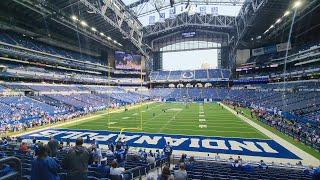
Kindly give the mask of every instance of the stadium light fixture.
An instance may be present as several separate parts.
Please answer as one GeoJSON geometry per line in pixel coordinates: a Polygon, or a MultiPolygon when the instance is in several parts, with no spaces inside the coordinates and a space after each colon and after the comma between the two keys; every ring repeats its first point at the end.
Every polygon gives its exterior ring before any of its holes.
{"type": "Polygon", "coordinates": [[[107,38],[108,40],[112,40],[111,37],[108,36],[107,38]]]}
{"type": "Polygon", "coordinates": [[[78,20],[77,16],[73,15],[72,14],[71,18],[73,21],[77,21],[78,20]]]}
{"type": "Polygon", "coordinates": [[[294,9],[299,8],[302,4],[303,3],[299,0],[295,2],[293,6],[294,9]]]}
{"type": "Polygon", "coordinates": [[[276,24],[280,23],[282,20],[280,17],[278,20],[277,18],[276,24]]]}
{"type": "Polygon", "coordinates": [[[94,32],[96,32],[97,31],[95,27],[93,27],[90,29],[94,32]]]}
{"type": "Polygon", "coordinates": [[[79,23],[84,27],[88,26],[88,24],[84,21],[83,20],[79,23]]]}
{"type": "Polygon", "coordinates": [[[117,44],[117,41],[115,40],[112,41],[116,44],[117,44]]]}
{"type": "Polygon", "coordinates": [[[291,12],[290,11],[286,11],[284,14],[284,17],[288,16],[291,12]]]}
{"type": "Polygon", "coordinates": [[[101,36],[105,36],[105,34],[101,32],[100,33],[101,36]]]}

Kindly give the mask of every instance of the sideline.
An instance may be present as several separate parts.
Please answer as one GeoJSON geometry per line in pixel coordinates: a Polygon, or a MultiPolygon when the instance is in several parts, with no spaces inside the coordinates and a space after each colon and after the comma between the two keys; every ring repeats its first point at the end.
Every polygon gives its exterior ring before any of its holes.
{"type": "MultiPolygon", "coordinates": [[[[58,123],[51,125],[45,125],[45,126],[25,131],[17,132],[11,134],[9,133],[6,135],[15,137],[19,136],[22,136],[27,134],[32,133],[39,131],[45,130],[53,128],[62,127],[60,126],[70,125],[81,122],[86,121],[86,122],[94,120],[98,117],[103,116],[108,114],[108,112],[107,112],[100,114],[102,112],[107,111],[109,110],[104,110],[100,111],[94,112],[99,114],[88,114],[83,117],[79,117],[77,118],[71,119],[65,122],[58,123]]],[[[124,107],[120,107],[120,108],[113,110],[110,111],[110,114],[121,112],[124,110],[124,107]]],[[[129,110],[141,107],[140,106],[140,104],[138,104],[128,107],[128,111],[129,110]]],[[[146,102],[141,104],[141,106],[152,104],[157,102],[150,101],[152,102],[146,102]]]]}
{"type": "MultiPolygon", "coordinates": [[[[248,118],[240,114],[237,114],[234,110],[227,106],[222,103],[219,104],[221,105],[226,109],[242,120],[249,124],[273,140],[287,149],[295,154],[303,160],[300,161],[304,164],[308,165],[312,165],[316,167],[320,165],[320,160],[319,160],[313,156],[297,147],[289,142],[280,137],[272,132],[263,127],[258,124],[254,122],[248,118]]],[[[282,162],[281,159],[279,163],[282,162]]],[[[297,160],[294,161],[297,162],[297,160]]]]}

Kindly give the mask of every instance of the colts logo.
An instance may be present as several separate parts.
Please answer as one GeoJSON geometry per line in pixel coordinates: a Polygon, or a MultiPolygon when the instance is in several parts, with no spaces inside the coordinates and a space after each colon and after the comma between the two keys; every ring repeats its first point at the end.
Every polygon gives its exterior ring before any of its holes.
{"type": "Polygon", "coordinates": [[[194,77],[194,76],[193,72],[189,71],[188,72],[184,72],[182,75],[183,78],[186,79],[190,79],[194,77]]]}

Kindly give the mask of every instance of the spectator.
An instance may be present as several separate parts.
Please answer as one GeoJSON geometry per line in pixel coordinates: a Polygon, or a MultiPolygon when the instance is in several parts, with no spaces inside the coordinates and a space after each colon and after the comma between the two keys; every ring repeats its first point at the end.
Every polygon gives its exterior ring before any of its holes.
{"type": "Polygon", "coordinates": [[[219,155],[219,153],[217,153],[215,157],[216,162],[217,161],[220,161],[221,159],[219,155]]]}
{"type": "Polygon", "coordinates": [[[180,160],[179,161],[179,162],[184,163],[185,163],[187,156],[187,155],[183,153],[181,156],[180,160]]]}
{"type": "Polygon", "coordinates": [[[295,164],[298,166],[302,166],[302,163],[303,162],[299,161],[295,164]]]}
{"type": "Polygon", "coordinates": [[[259,168],[262,169],[267,169],[268,167],[266,163],[265,164],[263,160],[261,160],[259,164],[259,168]]]}
{"type": "Polygon", "coordinates": [[[162,172],[160,176],[159,174],[158,180],[174,180],[174,178],[171,174],[170,170],[168,166],[164,166],[162,170],[162,172]]]}
{"type": "Polygon", "coordinates": [[[166,159],[167,159],[167,163],[170,168],[170,164],[171,160],[170,160],[173,150],[171,146],[170,147],[170,142],[167,142],[167,145],[165,146],[163,151],[164,151],[166,159]]]}
{"type": "Polygon", "coordinates": [[[101,176],[99,177],[106,178],[107,178],[110,173],[110,168],[106,166],[106,161],[102,161],[101,164],[100,163],[97,167],[97,173],[101,176]]]}
{"type": "Polygon", "coordinates": [[[36,136],[35,138],[34,136],[32,141],[35,146],[36,143],[36,136]]]}
{"type": "Polygon", "coordinates": [[[58,180],[60,179],[58,173],[60,166],[55,160],[47,155],[47,152],[45,147],[43,146],[39,146],[39,149],[37,158],[32,162],[31,175],[31,180],[58,180]]]}
{"type": "Polygon", "coordinates": [[[116,150],[114,153],[117,163],[119,163],[120,166],[124,166],[124,164],[123,164],[126,158],[126,151],[123,149],[118,149],[120,150],[116,150]]]}
{"type": "Polygon", "coordinates": [[[118,163],[116,161],[112,161],[110,171],[110,175],[120,175],[126,170],[124,168],[120,167],[118,167],[118,163]]]}
{"type": "Polygon", "coordinates": [[[241,164],[236,158],[236,161],[235,159],[233,163],[231,163],[231,165],[234,169],[235,168],[241,168],[241,164]]]}
{"type": "Polygon", "coordinates": [[[49,142],[48,141],[49,156],[54,157],[58,156],[57,155],[58,150],[59,146],[59,142],[51,136],[49,142]]]}
{"type": "Polygon", "coordinates": [[[147,157],[147,163],[150,164],[154,164],[155,162],[155,158],[152,152],[151,154],[149,153],[147,157]]]}
{"type": "Polygon", "coordinates": [[[187,172],[185,166],[185,164],[184,163],[180,163],[179,170],[177,170],[174,172],[174,176],[175,180],[187,180],[188,177],[187,172]]]}
{"type": "Polygon", "coordinates": [[[67,171],[67,179],[70,180],[83,180],[87,179],[87,175],[89,158],[90,154],[86,148],[82,146],[83,144],[83,140],[80,136],[76,141],[76,145],[74,147],[70,148],[66,156],[63,160],[63,166],[67,171]]]}
{"type": "Polygon", "coordinates": [[[189,171],[193,170],[194,165],[195,161],[194,157],[192,156],[191,156],[186,164],[186,170],[189,171]]]}
{"type": "Polygon", "coordinates": [[[60,140],[59,149],[62,150],[63,148],[63,142],[64,141],[60,140]]]}
{"type": "Polygon", "coordinates": [[[71,139],[67,138],[67,142],[66,146],[69,147],[70,147],[70,140],[71,139]]]}
{"type": "Polygon", "coordinates": [[[94,148],[94,160],[97,164],[101,164],[102,157],[101,148],[100,150],[99,145],[96,145],[94,148]]]}
{"type": "Polygon", "coordinates": [[[19,148],[19,150],[25,153],[30,152],[30,150],[27,144],[28,143],[22,142],[19,148]]]}

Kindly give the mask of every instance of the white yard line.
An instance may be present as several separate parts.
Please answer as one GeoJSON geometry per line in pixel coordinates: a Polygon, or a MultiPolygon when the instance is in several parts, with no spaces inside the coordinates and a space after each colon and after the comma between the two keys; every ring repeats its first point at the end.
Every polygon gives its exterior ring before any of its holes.
{"type": "MultiPolygon", "coordinates": [[[[106,113],[88,116],[89,117],[85,117],[74,120],[70,120],[68,121],[63,123],[55,124],[51,126],[46,127],[37,129],[31,131],[23,132],[13,135],[12,136],[14,137],[21,136],[32,133],[39,131],[48,130],[46,129],[56,128],[67,125],[84,121],[95,118],[101,116],[107,115],[109,112],[106,112],[106,113]]],[[[114,110],[110,112],[111,113],[115,113],[123,111],[123,108],[119,108],[121,109],[114,110]]],[[[132,109],[137,108],[141,105],[137,105],[133,106],[128,108],[128,109],[132,109]]],[[[142,106],[152,104],[155,102],[148,102],[143,104],[142,105],[142,106]]]]}
{"type": "MultiPolygon", "coordinates": [[[[221,103],[220,103],[223,107],[232,113],[237,116],[242,120],[249,124],[276,142],[295,154],[301,158],[302,163],[308,165],[319,166],[320,164],[320,160],[319,160],[308,153],[304,151],[292,144],[263,127],[244,116],[240,114],[237,114],[236,111],[221,103]]],[[[271,159],[275,162],[284,162],[283,159],[276,160],[278,159],[276,158],[269,158],[271,159]]],[[[296,163],[299,160],[295,160],[296,163]]]]}
{"type": "Polygon", "coordinates": [[[163,129],[164,129],[175,119],[177,119],[175,117],[184,110],[180,110],[182,111],[179,111],[173,115],[173,117],[169,120],[167,122],[164,126],[161,127],[158,133],[161,133],[163,129]]]}

